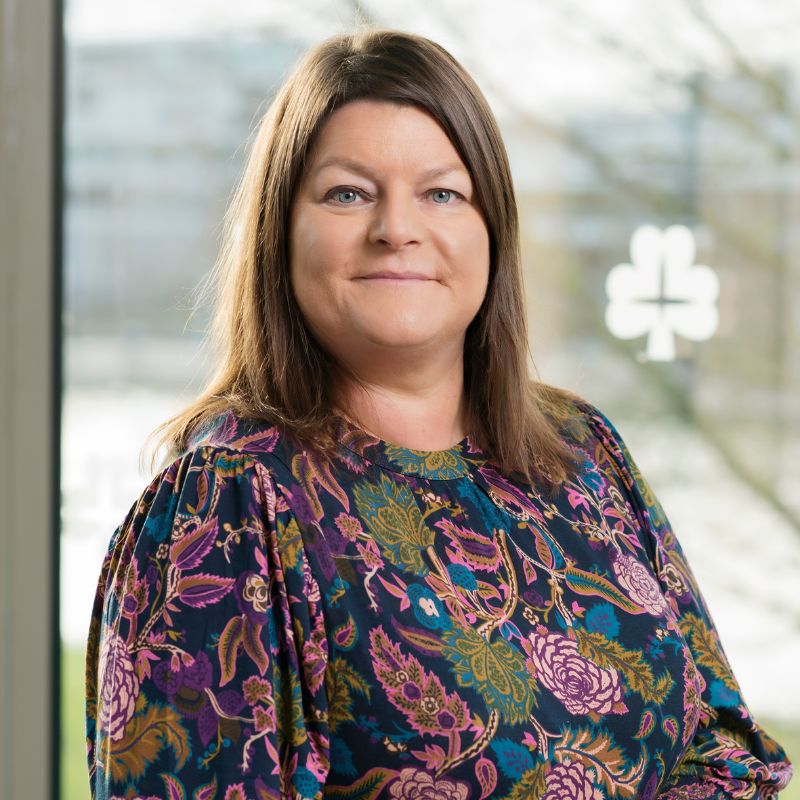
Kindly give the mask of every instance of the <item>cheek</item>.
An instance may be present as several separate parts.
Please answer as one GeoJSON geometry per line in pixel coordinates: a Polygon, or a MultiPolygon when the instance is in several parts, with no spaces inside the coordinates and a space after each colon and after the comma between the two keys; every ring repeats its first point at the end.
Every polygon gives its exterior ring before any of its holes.
{"type": "Polygon", "coordinates": [[[472,247],[476,259],[483,267],[488,275],[488,267],[490,255],[490,238],[488,229],[482,219],[480,226],[475,226],[472,242],[472,247]]]}
{"type": "Polygon", "coordinates": [[[315,334],[319,334],[320,330],[327,327],[326,321],[330,311],[330,292],[328,286],[315,272],[310,260],[299,262],[293,258],[290,270],[290,285],[294,298],[306,323],[315,334]]]}
{"type": "Polygon", "coordinates": [[[452,254],[454,263],[458,266],[459,276],[466,289],[479,305],[487,289],[489,274],[490,248],[489,234],[485,225],[481,221],[472,223],[456,233],[452,240],[452,254]]]}
{"type": "Polygon", "coordinates": [[[325,242],[325,231],[313,220],[313,215],[301,206],[296,212],[292,220],[290,231],[290,259],[293,278],[301,279],[306,276],[312,276],[316,273],[324,272],[324,255],[326,251],[325,242]]]}
{"type": "Polygon", "coordinates": [[[340,280],[349,276],[352,269],[354,244],[352,227],[342,223],[341,219],[329,214],[317,212],[313,208],[301,205],[291,223],[289,239],[290,273],[293,289],[304,294],[329,294],[336,290],[340,280]]]}
{"type": "Polygon", "coordinates": [[[483,235],[476,235],[472,242],[472,248],[465,252],[465,262],[468,266],[470,277],[466,279],[469,285],[472,300],[469,312],[471,322],[479,312],[487,294],[490,271],[490,251],[488,233],[484,231],[483,235]]]}
{"type": "Polygon", "coordinates": [[[305,322],[313,334],[323,345],[330,335],[338,330],[336,315],[337,295],[337,277],[342,273],[345,249],[337,244],[337,233],[325,220],[315,219],[313,214],[300,208],[291,223],[289,241],[289,271],[290,287],[305,322]]]}
{"type": "Polygon", "coordinates": [[[300,206],[292,217],[289,239],[290,284],[300,306],[305,311],[305,303],[321,291],[321,284],[331,274],[332,266],[331,261],[337,251],[326,241],[326,231],[314,220],[313,215],[300,206]]]}

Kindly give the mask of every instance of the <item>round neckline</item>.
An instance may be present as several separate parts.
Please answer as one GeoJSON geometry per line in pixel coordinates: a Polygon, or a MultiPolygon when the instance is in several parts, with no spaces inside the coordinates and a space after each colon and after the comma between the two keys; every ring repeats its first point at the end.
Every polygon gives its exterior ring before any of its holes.
{"type": "Polygon", "coordinates": [[[440,450],[424,450],[407,447],[384,440],[369,432],[346,416],[339,412],[335,412],[337,438],[340,444],[348,450],[363,459],[393,472],[431,479],[445,480],[463,477],[470,473],[476,462],[481,465],[486,459],[485,454],[473,443],[470,433],[451,447],[440,450]]]}

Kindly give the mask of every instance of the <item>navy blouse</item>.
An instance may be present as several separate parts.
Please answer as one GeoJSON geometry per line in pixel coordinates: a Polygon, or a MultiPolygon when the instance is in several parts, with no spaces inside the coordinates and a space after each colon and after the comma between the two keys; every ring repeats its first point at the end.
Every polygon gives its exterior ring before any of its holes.
{"type": "Polygon", "coordinates": [[[338,416],[340,452],[332,467],[276,427],[225,415],[151,482],[114,533],[100,574],[87,654],[88,767],[93,798],[249,798],[407,798],[419,800],[662,798],[769,798],[788,783],[792,769],[782,749],[751,717],[678,540],[612,423],[592,405],[580,404],[564,413],[562,433],[583,462],[579,474],[553,497],[504,476],[468,437],[445,451],[418,451],[377,439],[338,416]]]}

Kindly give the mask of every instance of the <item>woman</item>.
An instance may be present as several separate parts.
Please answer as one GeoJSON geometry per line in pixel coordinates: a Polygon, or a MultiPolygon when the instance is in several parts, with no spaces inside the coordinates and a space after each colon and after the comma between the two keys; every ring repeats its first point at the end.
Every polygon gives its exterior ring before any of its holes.
{"type": "Polygon", "coordinates": [[[306,55],[265,115],[228,220],[215,329],[223,365],[204,395],[163,428],[171,456],[113,535],[98,587],[86,662],[89,777],[94,797],[253,798],[683,798],[773,796],[792,775],[785,753],[750,717],[686,560],[660,507],[609,419],[582,399],[529,379],[516,209],[508,162],[495,120],[476,84],[444,49],[421,36],[383,29],[331,37],[306,55]]]}

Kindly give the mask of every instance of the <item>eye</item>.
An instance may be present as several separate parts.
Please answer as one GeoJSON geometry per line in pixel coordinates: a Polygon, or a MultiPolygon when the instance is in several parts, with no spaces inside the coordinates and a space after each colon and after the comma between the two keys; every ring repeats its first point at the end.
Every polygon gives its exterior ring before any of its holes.
{"type": "Polygon", "coordinates": [[[441,205],[452,204],[448,202],[451,196],[462,197],[459,193],[452,190],[438,188],[436,189],[430,190],[434,198],[434,202],[441,205]],[[440,198],[445,195],[443,203],[435,198],[440,198]]]}
{"type": "Polygon", "coordinates": [[[336,199],[336,203],[342,205],[350,205],[354,204],[356,197],[362,195],[361,191],[351,187],[344,186],[342,187],[336,187],[328,192],[324,199],[327,200],[336,199]],[[342,200],[338,199],[340,195],[345,195],[353,198],[342,200]]]}

